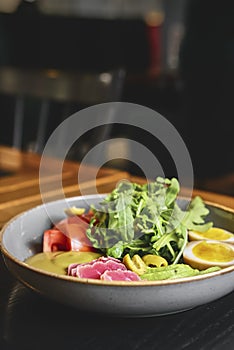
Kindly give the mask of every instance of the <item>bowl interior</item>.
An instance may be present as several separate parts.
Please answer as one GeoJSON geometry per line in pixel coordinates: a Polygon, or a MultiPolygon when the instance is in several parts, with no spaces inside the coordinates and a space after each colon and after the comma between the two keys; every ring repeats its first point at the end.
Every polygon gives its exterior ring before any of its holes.
{"type": "MultiPolygon", "coordinates": [[[[43,231],[51,227],[51,222],[56,222],[66,217],[64,210],[65,208],[73,206],[88,208],[91,203],[96,204],[100,202],[104,195],[89,195],[87,196],[70,198],[65,200],[54,201],[34,208],[20,215],[13,219],[3,228],[2,233],[1,241],[2,248],[8,252],[8,254],[21,261],[23,261],[30,256],[41,251],[42,245],[42,239],[43,231]]],[[[228,230],[234,233],[234,210],[218,206],[214,204],[210,204],[206,203],[206,204],[210,211],[207,219],[213,221],[214,225],[228,230]]],[[[179,199],[178,201],[180,206],[183,208],[189,203],[186,199],[179,199]]]]}
{"type": "Polygon", "coordinates": [[[101,202],[100,201],[103,196],[97,195],[90,195],[92,196],[75,197],[64,200],[60,200],[48,203],[45,205],[41,205],[23,213],[14,218],[7,224],[5,226],[2,231],[1,244],[6,251],[15,258],[22,261],[36,253],[40,252],[42,248],[42,239],[44,230],[50,228],[52,224],[57,222],[66,217],[67,217],[63,209],[74,206],[88,208],[92,202],[94,204],[101,202]]]}

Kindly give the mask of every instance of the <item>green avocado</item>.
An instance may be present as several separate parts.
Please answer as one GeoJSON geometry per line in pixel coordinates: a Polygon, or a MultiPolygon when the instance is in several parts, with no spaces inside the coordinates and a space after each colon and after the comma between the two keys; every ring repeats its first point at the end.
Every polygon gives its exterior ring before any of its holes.
{"type": "Polygon", "coordinates": [[[149,268],[146,273],[140,276],[142,280],[147,280],[151,281],[158,280],[175,279],[179,278],[190,277],[194,276],[208,273],[220,270],[220,267],[212,267],[201,271],[197,269],[193,269],[193,268],[186,264],[174,264],[176,265],[171,265],[164,267],[153,268],[149,268]]]}

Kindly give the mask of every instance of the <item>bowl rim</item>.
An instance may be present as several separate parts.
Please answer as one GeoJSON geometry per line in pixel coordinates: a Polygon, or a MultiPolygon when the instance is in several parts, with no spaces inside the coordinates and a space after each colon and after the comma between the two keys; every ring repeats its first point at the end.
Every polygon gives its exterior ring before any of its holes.
{"type": "MultiPolygon", "coordinates": [[[[6,248],[3,243],[3,238],[4,234],[9,226],[20,217],[37,210],[38,208],[42,208],[45,204],[41,204],[36,206],[22,212],[12,217],[9,221],[4,224],[0,231],[0,250],[4,257],[21,268],[31,271],[32,273],[41,275],[46,278],[50,278],[63,281],[65,282],[99,286],[122,287],[159,287],[172,286],[180,284],[189,283],[193,283],[217,277],[228,274],[234,271],[234,266],[225,267],[220,270],[201,275],[173,279],[150,281],[146,280],[134,281],[106,281],[93,279],[83,278],[79,278],[71,276],[66,275],[62,275],[37,268],[33,267],[29,265],[23,261],[13,256],[6,248]]],[[[107,194],[92,194],[83,196],[79,196],[67,197],[63,199],[54,200],[46,203],[46,205],[53,205],[59,202],[66,200],[70,201],[75,200],[81,199],[85,197],[86,199],[99,196],[104,196],[107,194]]],[[[209,205],[213,207],[226,211],[234,215],[234,209],[224,205],[220,204],[207,200],[203,200],[205,204],[209,205]]],[[[185,196],[178,196],[178,199],[190,200],[185,196]]]]}

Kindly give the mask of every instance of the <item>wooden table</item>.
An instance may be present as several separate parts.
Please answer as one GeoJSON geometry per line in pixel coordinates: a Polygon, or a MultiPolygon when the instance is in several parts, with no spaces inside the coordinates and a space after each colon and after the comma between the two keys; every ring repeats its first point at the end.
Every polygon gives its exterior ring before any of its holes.
{"type": "MultiPolygon", "coordinates": [[[[23,153],[16,149],[0,146],[0,170],[11,175],[0,177],[0,227],[12,217],[21,212],[42,203],[39,186],[39,178],[40,156],[34,153],[23,153]]],[[[85,173],[81,178],[78,185],[77,176],[79,168],[79,164],[73,162],[65,161],[63,168],[63,175],[62,173],[64,193],[68,197],[79,195],[81,192],[89,193],[95,187],[99,193],[105,193],[111,191],[119,180],[124,179],[140,183],[146,182],[144,179],[134,176],[126,172],[108,168],[101,168],[96,177],[96,168],[89,166],[85,166],[85,173]]],[[[58,190],[54,187],[59,176],[56,172],[53,161],[48,163],[46,175],[40,180],[47,184],[49,189],[47,194],[48,200],[58,199],[58,190]]],[[[234,198],[227,196],[195,189],[193,195],[199,195],[205,200],[217,203],[234,208],[234,198]]],[[[181,189],[181,194],[186,196],[188,192],[186,189],[181,189]]]]}
{"type": "MultiPolygon", "coordinates": [[[[39,184],[39,178],[40,156],[34,153],[23,153],[16,149],[0,146],[0,169],[9,175],[0,177],[0,227],[11,218],[21,212],[42,203],[39,184]]],[[[120,179],[130,177],[127,173],[106,168],[99,171],[96,179],[96,168],[89,166],[84,166],[85,172],[83,172],[78,186],[77,176],[79,168],[79,164],[67,161],[65,161],[63,168],[62,178],[65,196],[69,197],[78,195],[82,192],[88,193],[95,185],[99,193],[111,191],[120,179]]],[[[47,196],[49,200],[57,199],[59,194],[55,187],[59,176],[56,172],[56,164],[49,161],[45,176],[41,177],[40,180],[47,184],[48,190],[47,196]]]]}
{"type": "MultiPolygon", "coordinates": [[[[56,303],[46,299],[27,288],[15,279],[7,270],[0,254],[0,349],[49,349],[53,348],[74,350],[79,349],[133,349],[171,349],[175,350],[186,349],[213,349],[232,349],[234,340],[234,309],[233,304],[234,292],[216,301],[194,309],[177,314],[148,318],[131,319],[111,318],[103,315],[89,314],[56,303]]],[[[22,153],[16,150],[5,147],[0,147],[0,169],[12,174],[0,177],[0,222],[1,226],[16,214],[41,203],[41,198],[39,188],[38,171],[40,163],[40,156],[30,153],[22,153]]],[[[101,169],[96,176],[96,169],[87,165],[85,175],[77,185],[77,172],[80,165],[70,162],[65,162],[63,169],[63,181],[65,196],[71,196],[78,195],[82,190],[91,191],[95,185],[99,193],[109,192],[113,189],[118,181],[124,178],[136,182],[144,182],[145,180],[114,169],[101,169]]],[[[194,190],[194,195],[201,195],[203,199],[234,208],[234,201],[232,197],[225,196],[198,190],[194,190]]],[[[48,183],[50,190],[48,194],[50,200],[57,197],[57,192],[53,185],[57,176],[52,161],[47,174],[41,181],[48,183]]],[[[182,189],[182,194],[186,196],[186,189],[182,189]]]]}

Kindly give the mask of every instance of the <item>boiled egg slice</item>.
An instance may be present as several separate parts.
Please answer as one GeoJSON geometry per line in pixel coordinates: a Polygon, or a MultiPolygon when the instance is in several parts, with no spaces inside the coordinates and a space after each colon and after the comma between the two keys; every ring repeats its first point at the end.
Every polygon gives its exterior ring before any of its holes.
{"type": "Polygon", "coordinates": [[[234,234],[222,228],[216,227],[211,227],[211,228],[204,232],[193,231],[189,231],[188,233],[189,239],[190,241],[197,240],[216,240],[228,243],[234,244],[234,234]]]}
{"type": "Polygon", "coordinates": [[[234,265],[234,245],[223,242],[212,240],[204,240],[200,241],[193,241],[188,243],[184,250],[183,254],[183,258],[184,262],[194,268],[201,270],[214,266],[218,266],[222,268],[234,265]]]}

